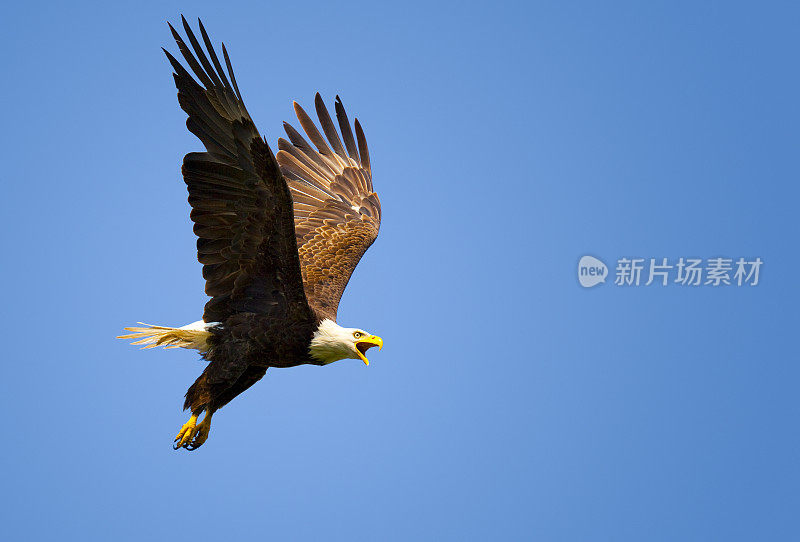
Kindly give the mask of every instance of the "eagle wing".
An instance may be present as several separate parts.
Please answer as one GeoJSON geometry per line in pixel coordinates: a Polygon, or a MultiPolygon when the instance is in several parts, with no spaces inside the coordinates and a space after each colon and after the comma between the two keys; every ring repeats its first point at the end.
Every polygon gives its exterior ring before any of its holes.
{"type": "Polygon", "coordinates": [[[277,160],[291,191],[294,207],[294,225],[304,287],[308,302],[320,319],[329,318],[335,321],[339,301],[354,270],[364,253],[377,238],[381,217],[380,199],[373,190],[371,168],[366,140],[359,122],[355,119],[355,139],[341,100],[336,96],[335,111],[341,134],[341,139],[320,95],[316,93],[315,107],[325,138],[321,134],[307,113],[295,101],[294,108],[302,129],[316,148],[312,148],[303,136],[288,123],[283,123],[289,140],[279,138],[277,160]]]}
{"type": "Polygon", "coordinates": [[[226,76],[202,24],[200,30],[210,61],[186,21],[182,16],[183,25],[196,57],[171,25],[170,29],[186,62],[202,85],[168,52],[164,50],[175,71],[174,76],[181,108],[188,114],[187,127],[205,146],[207,152],[186,154],[181,171],[188,188],[194,231],[198,237],[197,248],[206,283],[205,292],[213,298],[206,303],[203,319],[207,322],[221,322],[234,313],[249,312],[287,318],[300,310],[308,318],[314,317],[305,296],[294,234],[292,199],[286,182],[270,148],[258,132],[242,100],[224,43],[222,49],[230,80],[226,76]]]}

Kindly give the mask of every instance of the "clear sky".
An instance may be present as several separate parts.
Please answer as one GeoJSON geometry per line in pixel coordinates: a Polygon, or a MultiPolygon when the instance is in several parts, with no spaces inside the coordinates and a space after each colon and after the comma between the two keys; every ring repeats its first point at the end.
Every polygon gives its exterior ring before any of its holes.
{"type": "Polygon", "coordinates": [[[3,540],[465,540],[800,540],[800,406],[798,402],[798,178],[798,8],[791,2],[518,3],[166,2],[14,3],[4,6],[0,29],[3,57],[0,221],[3,338],[0,535],[3,540]],[[365,127],[384,216],[380,237],[359,266],[340,306],[339,322],[381,334],[386,345],[368,367],[355,361],[275,371],[216,415],[210,439],[197,453],[173,452],[170,441],[184,421],[183,394],[203,368],[194,351],[139,351],[113,337],[135,320],[177,326],[199,319],[205,299],[179,164],[184,153],[202,149],[185,127],[168,64],[159,47],[177,51],[166,26],[183,12],[194,23],[201,16],[214,42],[226,41],[249,112],[272,144],[282,135],[281,120],[293,120],[292,99],[311,107],[316,90],[331,104],[336,93],[365,127]],[[618,258],[762,258],[758,286],[616,286],[611,279],[589,290],[578,285],[577,261],[587,253],[603,260],[613,275],[618,258]]]}

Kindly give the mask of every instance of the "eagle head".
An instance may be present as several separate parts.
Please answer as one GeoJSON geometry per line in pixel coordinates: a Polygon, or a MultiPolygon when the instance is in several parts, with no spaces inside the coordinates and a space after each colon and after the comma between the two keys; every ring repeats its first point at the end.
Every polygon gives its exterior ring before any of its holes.
{"type": "Polygon", "coordinates": [[[310,355],[316,360],[326,364],[343,359],[361,359],[366,365],[370,364],[365,354],[369,348],[377,346],[382,349],[383,342],[381,338],[359,328],[345,328],[328,319],[321,322],[311,341],[309,349],[310,355]]]}

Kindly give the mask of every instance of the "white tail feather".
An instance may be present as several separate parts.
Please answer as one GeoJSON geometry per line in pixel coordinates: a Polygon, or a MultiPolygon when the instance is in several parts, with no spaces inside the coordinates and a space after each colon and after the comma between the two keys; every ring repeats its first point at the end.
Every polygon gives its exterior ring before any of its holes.
{"type": "Polygon", "coordinates": [[[208,347],[207,341],[211,334],[209,328],[218,324],[199,321],[179,328],[152,325],[141,322],[136,322],[144,327],[127,327],[123,329],[133,333],[125,335],[118,336],[119,339],[136,339],[131,345],[142,345],[143,350],[160,346],[167,348],[180,348],[195,349],[205,353],[208,347]]]}

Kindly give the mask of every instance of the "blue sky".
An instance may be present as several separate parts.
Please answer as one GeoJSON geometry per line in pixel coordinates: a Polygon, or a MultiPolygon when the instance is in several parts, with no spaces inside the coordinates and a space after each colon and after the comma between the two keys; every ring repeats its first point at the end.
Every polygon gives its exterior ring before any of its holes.
{"type": "Polygon", "coordinates": [[[100,3],[40,4],[33,2],[6,6],[0,26],[3,55],[2,215],[3,348],[0,538],[11,540],[255,539],[296,540],[791,540],[800,537],[797,329],[798,71],[798,9],[790,3],[490,3],[476,7],[461,3],[100,3]],[[357,361],[268,372],[267,377],[216,415],[209,443],[193,454],[173,452],[170,441],[184,420],[182,395],[203,367],[189,351],[140,351],[112,338],[136,320],[179,326],[199,318],[205,299],[179,164],[184,153],[201,149],[185,125],[162,46],[176,52],[165,21],[202,17],[214,42],[226,41],[247,106],[262,133],[274,144],[295,100],[310,107],[316,90],[331,104],[336,93],[365,127],[384,215],[380,237],[359,266],[340,307],[339,322],[381,334],[386,345],[367,368],[357,361]],[[760,257],[764,262],[757,287],[579,287],[575,265],[587,253],[613,267],[620,257],[760,257]]]}

